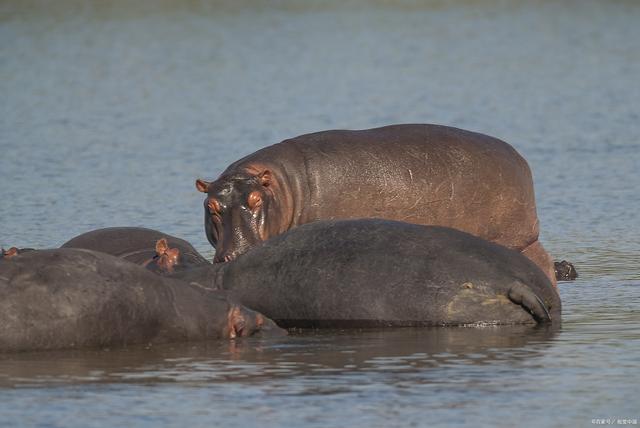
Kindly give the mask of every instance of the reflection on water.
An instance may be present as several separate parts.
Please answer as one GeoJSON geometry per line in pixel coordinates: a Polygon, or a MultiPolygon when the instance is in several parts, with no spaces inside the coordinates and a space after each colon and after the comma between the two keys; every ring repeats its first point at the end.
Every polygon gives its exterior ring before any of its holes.
{"type": "Polygon", "coordinates": [[[215,415],[232,415],[231,426],[239,426],[267,416],[266,424],[280,422],[302,412],[305,422],[311,425],[340,421],[334,414],[338,411],[358,424],[357,419],[363,417],[362,424],[373,418],[393,419],[401,409],[406,422],[418,421],[426,407],[436,411],[468,406],[485,394],[503,394],[508,390],[521,389],[523,383],[532,394],[544,395],[545,383],[539,378],[549,366],[545,362],[545,352],[551,348],[557,333],[549,328],[523,327],[403,329],[348,332],[344,331],[298,332],[287,338],[268,340],[252,339],[214,344],[169,345],[157,348],[83,352],[34,353],[2,357],[0,364],[3,374],[1,385],[16,387],[2,395],[8,408],[43,404],[42,387],[51,390],[55,404],[47,404],[46,418],[63,410],[81,414],[84,406],[90,406],[97,419],[105,417],[114,422],[118,420],[113,411],[136,397],[146,410],[134,409],[133,414],[143,413],[165,423],[175,423],[179,420],[166,408],[177,408],[178,413],[194,411],[189,420],[198,424],[215,415]],[[468,392],[473,391],[465,402],[454,403],[468,392]],[[385,408],[392,413],[383,415],[385,408]]]}
{"type": "Polygon", "coordinates": [[[332,128],[363,128],[406,122],[442,123],[488,133],[511,143],[529,160],[534,176],[544,246],[557,258],[574,262],[581,277],[574,283],[560,283],[564,320],[560,332],[519,328],[443,329],[298,333],[271,342],[257,339],[120,350],[0,355],[0,425],[94,426],[173,425],[278,426],[334,426],[369,427],[442,425],[553,426],[589,425],[593,417],[639,418],[637,399],[640,368],[640,273],[640,167],[639,3],[631,1],[534,2],[486,1],[339,1],[246,3],[220,1],[61,2],[20,1],[0,3],[0,137],[0,246],[53,247],[86,230],[116,225],[152,227],[185,238],[210,258],[213,254],[203,234],[201,195],[194,190],[195,177],[214,178],[231,162],[266,145],[298,134],[332,128]]]}
{"type": "Polygon", "coordinates": [[[293,419],[310,426],[341,425],[346,419],[354,426],[385,426],[399,421],[404,425],[423,425],[425,416],[434,424],[444,424],[461,417],[465,423],[487,425],[497,423],[504,426],[543,420],[567,425],[603,407],[592,407],[605,397],[616,403],[616,410],[628,414],[634,410],[634,404],[624,398],[635,392],[635,385],[624,380],[637,366],[637,356],[619,357],[620,347],[638,343],[637,322],[618,338],[601,339],[610,327],[603,318],[593,313],[588,321],[571,318],[562,332],[534,327],[443,328],[354,331],[297,332],[286,338],[264,340],[253,338],[233,342],[187,344],[122,350],[50,352],[3,356],[0,361],[3,408],[7,420],[22,420],[26,410],[32,422],[64,421],[60,424],[85,426],[86,421],[146,424],[150,423],[181,424],[184,418],[199,426],[215,418],[228,417],[224,425],[241,426],[260,420],[267,426],[277,426],[293,419]],[[604,376],[617,387],[605,393],[597,388],[604,376]],[[601,359],[617,358],[616,366],[603,366],[601,359]],[[458,410],[474,416],[468,421],[458,410]]]}
{"type": "Polygon", "coordinates": [[[422,369],[461,364],[487,364],[505,359],[513,363],[521,359],[530,359],[540,353],[540,347],[547,347],[557,331],[557,327],[514,326],[514,327],[406,329],[346,331],[299,331],[286,338],[276,339],[251,339],[218,343],[176,344],[150,348],[143,347],[121,350],[43,352],[14,355],[0,355],[0,363],[4,371],[0,377],[3,385],[33,385],[52,382],[159,382],[174,381],[191,383],[219,381],[254,382],[264,378],[312,376],[316,373],[405,372],[418,372],[422,369]]]}

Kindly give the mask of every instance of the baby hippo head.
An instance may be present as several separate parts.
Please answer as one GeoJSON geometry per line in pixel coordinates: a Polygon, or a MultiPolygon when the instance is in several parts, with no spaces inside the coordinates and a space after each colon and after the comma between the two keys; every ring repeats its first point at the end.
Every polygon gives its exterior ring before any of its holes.
{"type": "Polygon", "coordinates": [[[227,315],[227,322],[223,332],[223,337],[227,337],[233,339],[240,337],[244,337],[252,335],[256,333],[260,333],[265,336],[281,336],[287,334],[286,330],[280,328],[270,319],[257,312],[240,305],[231,305],[227,315]]]}
{"type": "Polygon", "coordinates": [[[274,235],[272,228],[268,222],[268,216],[277,217],[277,202],[274,197],[272,176],[270,171],[265,170],[257,174],[243,173],[221,177],[213,183],[198,179],[195,186],[199,191],[207,194],[204,204],[205,218],[205,229],[208,240],[217,249],[213,262],[226,262],[234,259],[252,247],[274,235]]]}
{"type": "Polygon", "coordinates": [[[145,263],[145,265],[148,269],[156,272],[168,274],[174,272],[176,266],[180,265],[180,251],[176,248],[170,248],[166,239],[162,238],[156,242],[155,250],[157,255],[145,263]]]}

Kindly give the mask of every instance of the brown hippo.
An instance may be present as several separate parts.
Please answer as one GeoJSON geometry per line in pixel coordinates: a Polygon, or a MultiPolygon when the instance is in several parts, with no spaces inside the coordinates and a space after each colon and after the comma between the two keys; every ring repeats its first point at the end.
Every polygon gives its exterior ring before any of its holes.
{"type": "Polygon", "coordinates": [[[173,276],[195,285],[227,291],[242,304],[258,311],[272,319],[281,327],[308,328],[332,327],[337,328],[385,326],[434,326],[438,325],[560,323],[561,305],[559,295],[546,276],[533,262],[519,253],[458,230],[436,226],[425,226],[379,219],[321,221],[305,224],[272,238],[230,262],[213,264],[177,273],[173,276]]]}
{"type": "Polygon", "coordinates": [[[136,227],[112,227],[92,231],[82,234],[64,243],[61,248],[82,248],[107,253],[146,267],[154,272],[162,274],[170,273],[176,270],[183,270],[209,263],[189,242],[156,230],[136,227]]]}
{"type": "Polygon", "coordinates": [[[521,252],[537,264],[555,285],[553,262],[538,240],[539,230],[531,173],[528,164],[509,144],[490,136],[445,126],[417,124],[407,124],[358,131],[333,130],[299,136],[262,149],[232,164],[213,182],[196,180],[197,190],[208,194],[205,203],[205,226],[207,237],[216,250],[214,261],[230,261],[258,243],[302,224],[325,219],[382,218],[426,225],[439,225],[458,229],[521,252]]]}
{"type": "Polygon", "coordinates": [[[0,352],[72,348],[121,346],[139,344],[200,340],[245,336],[261,331],[279,334],[281,330],[265,317],[234,302],[223,293],[154,274],[139,266],[108,254],[80,249],[60,249],[31,251],[0,260],[0,352]]]}

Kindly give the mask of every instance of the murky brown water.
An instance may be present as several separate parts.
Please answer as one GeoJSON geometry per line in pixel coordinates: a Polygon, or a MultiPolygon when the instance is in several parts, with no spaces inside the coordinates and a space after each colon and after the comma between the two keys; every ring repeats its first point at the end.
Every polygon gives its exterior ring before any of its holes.
{"type": "Polygon", "coordinates": [[[213,179],[230,162],[261,147],[298,134],[332,128],[364,128],[402,122],[442,123],[496,135],[514,145],[529,161],[534,174],[544,244],[554,256],[575,262],[581,276],[578,281],[559,285],[565,308],[560,332],[512,328],[351,331],[295,334],[287,338],[102,351],[0,355],[0,426],[192,425],[331,426],[369,427],[442,425],[543,426],[586,426],[595,418],[640,418],[638,399],[640,374],[640,84],[640,4],[630,1],[516,3],[504,1],[410,3],[406,2],[280,2],[240,6],[233,2],[88,3],[65,0],[51,5],[35,2],[2,2],[0,10],[0,246],[56,247],[71,237],[94,228],[119,225],[151,227],[186,238],[205,254],[212,255],[203,233],[200,195],[192,183],[198,175],[213,179]]]}

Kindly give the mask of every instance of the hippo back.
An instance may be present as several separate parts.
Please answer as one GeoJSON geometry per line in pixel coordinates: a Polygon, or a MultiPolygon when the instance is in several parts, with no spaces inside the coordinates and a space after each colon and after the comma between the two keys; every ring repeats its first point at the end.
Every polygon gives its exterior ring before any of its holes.
{"type": "Polygon", "coordinates": [[[185,267],[203,265],[209,263],[190,243],[184,240],[152,229],[133,227],[114,227],[95,230],[80,235],[64,243],[60,248],[79,248],[102,252],[116,256],[137,264],[143,264],[156,256],[156,242],[161,239],[166,239],[169,247],[179,249],[185,267]]]}
{"type": "Polygon", "coordinates": [[[276,334],[280,334],[271,321],[229,300],[224,293],[212,291],[174,279],[156,275],[141,267],[105,253],[73,248],[29,251],[8,259],[0,259],[0,353],[7,352],[73,348],[126,346],[136,344],[174,342],[232,337],[270,329],[276,334]]]}
{"type": "Polygon", "coordinates": [[[339,327],[377,325],[456,325],[482,322],[493,323],[532,323],[536,317],[531,315],[537,306],[544,319],[547,314],[552,321],[559,321],[561,308],[559,296],[545,274],[532,262],[520,253],[457,230],[441,227],[430,227],[386,220],[362,219],[310,223],[273,238],[223,267],[220,282],[244,303],[272,318],[282,326],[339,327]]]}
{"type": "Polygon", "coordinates": [[[234,170],[243,165],[270,164],[276,169],[285,168],[298,174],[302,163],[305,177],[302,184],[293,178],[297,212],[291,221],[296,225],[327,219],[380,218],[426,225],[436,225],[455,228],[520,251],[537,239],[539,232],[532,178],[529,166],[513,147],[501,140],[482,134],[439,125],[407,124],[364,130],[331,130],[298,136],[257,152],[228,168],[234,170]],[[290,165],[287,159],[292,159],[295,165],[290,165]]]}

